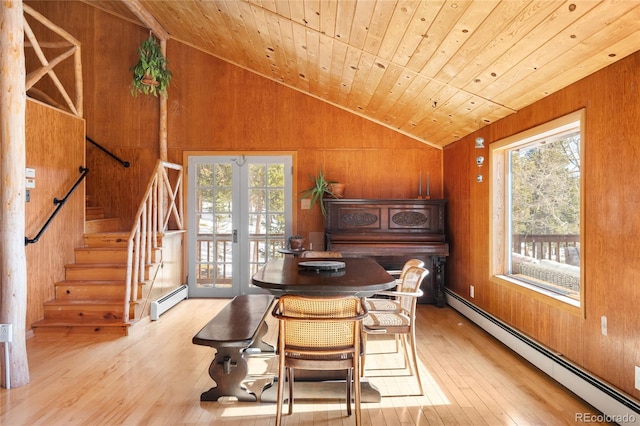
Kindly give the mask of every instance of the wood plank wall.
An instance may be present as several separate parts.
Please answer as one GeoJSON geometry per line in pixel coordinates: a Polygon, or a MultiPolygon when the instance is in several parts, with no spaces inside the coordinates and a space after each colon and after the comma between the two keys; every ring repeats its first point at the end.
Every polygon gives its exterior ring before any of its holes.
{"type": "MultiPolygon", "coordinates": [[[[433,198],[442,197],[442,151],[431,147],[345,111],[219,60],[206,54],[178,43],[169,42],[168,55],[175,77],[171,84],[169,124],[169,161],[181,163],[185,151],[283,152],[295,152],[297,160],[294,170],[297,192],[312,185],[308,174],[316,174],[321,167],[327,177],[347,184],[345,194],[346,198],[417,198],[420,171],[426,182],[426,172],[430,173],[433,198]]],[[[310,232],[321,232],[323,228],[322,218],[317,207],[313,211],[299,210],[300,203],[296,203],[298,207],[297,218],[298,233],[308,237],[310,232]]]]}
{"type": "MultiPolygon", "coordinates": [[[[442,151],[425,145],[412,139],[217,59],[175,41],[168,41],[169,66],[175,75],[170,87],[168,137],[169,161],[182,164],[184,151],[289,152],[296,154],[295,177],[296,192],[310,186],[309,174],[315,174],[321,166],[329,177],[347,183],[346,196],[352,198],[400,198],[417,196],[419,172],[431,174],[432,198],[442,197],[442,151]]],[[[132,165],[129,169],[124,168],[90,145],[86,149],[86,163],[91,171],[87,179],[86,191],[92,205],[104,206],[107,216],[121,218],[123,230],[129,228],[158,155],[158,131],[159,101],[154,97],[130,96],[131,66],[136,60],[136,48],[150,34],[147,30],[81,2],[27,1],[28,4],[82,42],[82,61],[87,135],[132,165]]],[[[318,209],[301,211],[297,202],[296,232],[317,238],[323,230],[323,221],[318,209]]],[[[40,280],[37,293],[43,293],[30,309],[30,323],[42,318],[42,302],[53,297],[53,280],[40,280]]],[[[63,274],[66,259],[49,266],[59,274],[63,274]]]]}
{"type": "MultiPolygon", "coordinates": [[[[418,196],[419,173],[430,173],[432,198],[442,197],[442,151],[434,148],[225,62],[171,39],[168,43],[168,62],[174,76],[169,89],[168,155],[171,162],[183,163],[183,151],[265,152],[284,151],[296,153],[295,180],[297,191],[310,186],[309,174],[315,174],[322,167],[330,179],[344,181],[347,185],[346,196],[350,198],[401,198],[418,196]]],[[[95,203],[106,208],[109,215],[120,217],[124,228],[128,227],[149,177],[148,173],[158,156],[158,99],[151,97],[131,97],[129,90],[131,75],[128,68],[135,62],[137,45],[149,35],[147,30],[80,2],[26,2],[81,41],[85,87],[87,135],[132,164],[130,169],[124,169],[90,147],[86,150],[88,164],[94,171],[86,187],[95,203]]],[[[301,211],[297,202],[297,232],[307,236],[311,232],[321,232],[324,224],[318,209],[301,211]]]]}
{"type": "MultiPolygon", "coordinates": [[[[457,293],[617,387],[640,400],[640,392],[634,388],[634,366],[640,366],[640,311],[637,305],[640,300],[640,217],[637,213],[640,206],[640,187],[638,183],[638,165],[640,161],[640,73],[640,53],[637,53],[542,100],[531,106],[449,146],[444,151],[444,168],[445,196],[449,201],[449,236],[453,250],[447,264],[448,287],[457,293]],[[490,143],[582,108],[586,108],[586,131],[584,135],[584,232],[582,236],[583,264],[585,271],[585,319],[578,317],[500,285],[489,282],[489,185],[485,169],[485,183],[475,183],[477,171],[474,158],[481,152],[474,148],[474,139],[479,133],[490,143]],[[600,330],[600,316],[608,317],[608,336],[603,336],[600,330]],[[475,299],[468,298],[470,284],[475,285],[475,299]]],[[[488,148],[481,153],[488,159],[488,148]]]]}
{"type": "MultiPolygon", "coordinates": [[[[30,190],[30,200],[26,205],[25,236],[33,239],[56,208],[53,202],[54,198],[62,199],[76,182],[80,176],[79,167],[84,165],[84,121],[70,115],[33,101],[28,101],[26,116],[26,167],[35,169],[35,188],[30,190]]],[[[34,322],[44,317],[43,303],[54,298],[54,283],[63,280],[65,275],[64,265],[74,261],[74,248],[81,244],[84,227],[85,196],[84,185],[80,185],[69,197],[64,205],[37,242],[26,247],[28,299],[26,329],[34,322]]]]}

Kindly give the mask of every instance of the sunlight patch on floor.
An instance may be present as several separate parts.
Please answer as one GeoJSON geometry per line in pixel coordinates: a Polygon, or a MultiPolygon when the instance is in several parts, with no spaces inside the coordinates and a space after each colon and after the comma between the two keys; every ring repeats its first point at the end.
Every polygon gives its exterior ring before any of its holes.
{"type": "MultiPolygon", "coordinates": [[[[416,378],[410,375],[409,369],[405,367],[402,351],[396,354],[394,339],[390,336],[375,336],[369,339],[366,361],[366,371],[364,379],[380,391],[382,397],[380,402],[362,402],[362,408],[370,410],[397,409],[402,408],[411,411],[412,407],[419,410],[423,407],[432,406],[447,405],[451,402],[437,384],[436,380],[423,364],[419,365],[425,395],[419,395],[419,388],[416,378]]],[[[248,358],[249,378],[244,383],[245,387],[256,394],[259,399],[264,388],[273,383],[273,379],[277,374],[277,359],[276,355],[262,354],[248,358]]],[[[320,412],[333,413],[338,417],[346,416],[345,400],[307,400],[299,399],[294,403],[294,413],[316,413],[320,412]]],[[[246,403],[240,403],[232,398],[218,400],[219,404],[224,406],[222,418],[246,417],[247,409],[246,403]]],[[[256,402],[251,404],[251,411],[257,416],[274,416],[277,404],[256,402]]],[[[286,415],[289,406],[285,403],[283,408],[286,415]]]]}

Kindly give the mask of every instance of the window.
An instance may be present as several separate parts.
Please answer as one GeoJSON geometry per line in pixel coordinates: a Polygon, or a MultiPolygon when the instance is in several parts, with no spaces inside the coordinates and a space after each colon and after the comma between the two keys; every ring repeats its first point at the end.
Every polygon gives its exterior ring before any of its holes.
{"type": "Polygon", "coordinates": [[[494,213],[491,232],[492,244],[492,273],[500,281],[532,291],[533,295],[564,302],[573,306],[580,306],[583,287],[580,265],[581,207],[581,130],[583,112],[579,111],[490,145],[491,183],[492,205],[494,213]]]}

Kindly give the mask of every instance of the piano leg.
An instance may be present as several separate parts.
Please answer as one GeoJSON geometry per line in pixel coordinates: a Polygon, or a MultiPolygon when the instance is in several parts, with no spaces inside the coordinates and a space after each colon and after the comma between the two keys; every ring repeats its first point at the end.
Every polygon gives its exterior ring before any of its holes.
{"type": "Polygon", "coordinates": [[[436,302],[437,307],[444,307],[446,304],[446,299],[444,289],[445,278],[444,280],[445,269],[444,266],[447,258],[440,256],[433,256],[433,265],[434,277],[436,292],[435,296],[436,302]]]}

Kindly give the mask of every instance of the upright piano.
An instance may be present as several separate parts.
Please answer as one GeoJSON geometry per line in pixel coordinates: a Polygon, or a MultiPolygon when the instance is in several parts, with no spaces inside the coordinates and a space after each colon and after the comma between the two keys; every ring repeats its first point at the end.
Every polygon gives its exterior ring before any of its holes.
{"type": "Polygon", "coordinates": [[[429,273],[423,282],[421,288],[424,294],[420,299],[419,303],[433,303],[440,307],[446,305],[444,292],[445,278],[444,264],[450,252],[445,233],[445,214],[446,200],[406,199],[324,199],[327,214],[325,221],[325,241],[327,250],[341,251],[343,256],[374,257],[386,270],[399,270],[408,259],[415,258],[423,260],[429,273]]]}

